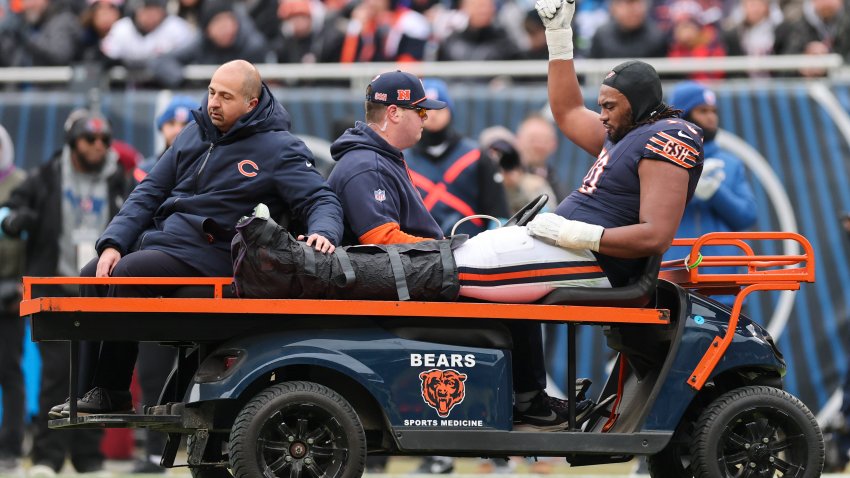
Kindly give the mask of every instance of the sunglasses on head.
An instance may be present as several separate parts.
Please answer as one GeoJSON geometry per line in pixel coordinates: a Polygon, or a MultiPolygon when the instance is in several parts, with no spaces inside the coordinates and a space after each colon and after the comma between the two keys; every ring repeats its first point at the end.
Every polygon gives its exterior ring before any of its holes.
{"type": "Polygon", "coordinates": [[[105,145],[109,145],[111,142],[111,136],[106,134],[100,134],[86,133],[81,136],[82,139],[91,144],[98,140],[102,141],[105,145]]]}
{"type": "Polygon", "coordinates": [[[427,110],[423,108],[415,106],[411,106],[397,105],[399,108],[411,110],[415,111],[419,116],[419,117],[423,119],[426,118],[427,114],[427,110]]]}

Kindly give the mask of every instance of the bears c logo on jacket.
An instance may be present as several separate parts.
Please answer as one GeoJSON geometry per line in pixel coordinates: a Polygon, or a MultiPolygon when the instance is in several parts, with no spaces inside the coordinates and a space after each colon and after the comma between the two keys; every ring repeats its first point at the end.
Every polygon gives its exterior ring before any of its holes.
{"type": "Polygon", "coordinates": [[[249,177],[253,177],[257,176],[259,169],[256,163],[250,160],[244,160],[238,163],[237,167],[240,173],[244,176],[249,177]]]}
{"type": "Polygon", "coordinates": [[[461,403],[465,397],[465,383],[467,375],[452,369],[442,370],[436,369],[433,369],[420,373],[422,396],[426,404],[435,409],[440,417],[444,418],[448,417],[453,407],[461,403]]]}

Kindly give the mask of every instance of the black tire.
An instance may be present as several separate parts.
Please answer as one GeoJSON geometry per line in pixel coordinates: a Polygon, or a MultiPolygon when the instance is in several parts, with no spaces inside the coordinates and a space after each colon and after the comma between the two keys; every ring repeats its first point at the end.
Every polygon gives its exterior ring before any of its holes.
{"type": "MultiPolygon", "coordinates": [[[[193,478],[234,478],[227,467],[210,467],[209,466],[197,467],[189,465],[189,469],[190,473],[193,478]]],[[[224,460],[223,454],[220,452],[222,445],[221,437],[215,434],[211,434],[206,448],[203,453],[203,459],[208,462],[224,460]]],[[[186,442],[187,454],[191,454],[195,444],[194,435],[188,434],[186,442]]]]}
{"type": "Polygon", "coordinates": [[[229,444],[231,469],[236,478],[275,477],[358,478],[363,475],[366,459],[366,443],[365,434],[359,418],[349,403],[337,393],[322,385],[310,382],[293,381],[270,386],[251,399],[239,413],[232,428],[229,444]]]}
{"type": "Polygon", "coordinates": [[[695,478],[746,477],[773,477],[780,473],[783,478],[815,478],[821,476],[824,460],[824,445],[822,435],[815,418],[807,407],[795,397],[782,390],[765,386],[748,386],[730,391],[714,400],[702,413],[696,425],[691,450],[695,478]]]}
{"type": "Polygon", "coordinates": [[[694,423],[692,419],[684,417],[667,446],[657,454],[647,457],[647,466],[649,474],[652,478],[694,478],[690,447],[693,440],[694,423]]]}

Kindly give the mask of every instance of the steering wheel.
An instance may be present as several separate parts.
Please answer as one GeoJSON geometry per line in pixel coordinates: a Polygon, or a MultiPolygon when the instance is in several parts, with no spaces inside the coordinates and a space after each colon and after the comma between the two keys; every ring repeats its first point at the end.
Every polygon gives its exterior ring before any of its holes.
{"type": "Polygon", "coordinates": [[[504,227],[509,226],[526,226],[540,211],[544,207],[548,200],[548,194],[542,194],[524,206],[511,217],[508,220],[504,225],[504,227]]]}

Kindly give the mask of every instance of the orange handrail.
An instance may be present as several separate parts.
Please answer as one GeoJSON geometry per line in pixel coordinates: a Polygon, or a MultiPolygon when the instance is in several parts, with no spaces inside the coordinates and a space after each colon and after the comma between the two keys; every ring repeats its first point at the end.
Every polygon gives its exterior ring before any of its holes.
{"type": "Polygon", "coordinates": [[[81,312],[100,313],[109,312],[152,313],[171,312],[182,313],[284,315],[351,316],[399,316],[445,318],[469,318],[548,321],[552,322],[669,324],[669,309],[633,308],[469,302],[434,302],[366,300],[290,299],[243,299],[222,297],[222,287],[231,283],[232,278],[161,277],[84,278],[78,277],[24,277],[24,298],[20,305],[20,315],[25,316],[42,312],[81,312]],[[73,284],[174,285],[204,285],[215,287],[215,298],[168,298],[32,297],[33,285],[73,284]]]}
{"type": "Polygon", "coordinates": [[[690,252],[686,258],[662,263],[662,268],[673,268],[661,272],[660,277],[677,283],[683,287],[709,294],[713,293],[724,294],[734,291],[736,296],[729,319],[729,325],[723,337],[715,337],[688,380],[690,386],[699,391],[704,385],[732,342],[745,298],[752,292],[763,290],[799,290],[800,282],[815,282],[815,258],[812,246],[803,236],[795,233],[777,232],[717,232],[705,234],[699,238],[675,239],[673,246],[691,246],[690,252]],[[803,248],[803,254],[783,255],[757,255],[747,241],[794,241],[803,248]],[[737,256],[703,256],[700,251],[704,246],[731,245],[738,247],[743,254],[737,256]],[[711,267],[745,266],[747,272],[735,273],[709,273],[711,267]]]}

